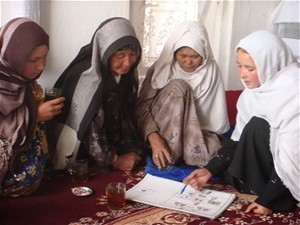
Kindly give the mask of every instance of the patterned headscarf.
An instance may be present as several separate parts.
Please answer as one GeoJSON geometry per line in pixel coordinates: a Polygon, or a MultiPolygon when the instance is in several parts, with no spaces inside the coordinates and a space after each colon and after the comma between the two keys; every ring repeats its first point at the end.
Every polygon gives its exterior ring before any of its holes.
{"type": "MultiPolygon", "coordinates": [[[[1,171],[4,164],[8,162],[12,164],[14,157],[27,148],[31,140],[36,122],[36,105],[30,84],[34,81],[26,79],[22,74],[23,69],[27,60],[31,53],[37,46],[44,45],[49,46],[49,37],[41,27],[33,21],[27,18],[15,18],[3,26],[0,31],[0,119],[0,144],[6,143],[8,147],[8,156],[0,156],[0,166],[1,171]]],[[[2,175],[0,172],[0,180],[2,175]]]]}
{"type": "Polygon", "coordinates": [[[0,45],[1,49],[0,56],[0,63],[8,67],[12,70],[16,72],[21,76],[23,68],[27,59],[30,55],[33,50],[38,46],[43,45],[47,45],[49,48],[49,37],[41,27],[33,21],[27,18],[15,18],[2,27],[1,26],[0,39],[0,45]]]}

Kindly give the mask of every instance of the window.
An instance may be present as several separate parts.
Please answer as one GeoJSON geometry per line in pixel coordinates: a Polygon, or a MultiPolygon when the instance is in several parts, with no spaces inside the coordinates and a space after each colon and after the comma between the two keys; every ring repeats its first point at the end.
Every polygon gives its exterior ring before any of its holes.
{"type": "Polygon", "coordinates": [[[175,0],[171,1],[167,0],[146,0],[144,24],[143,42],[143,54],[142,56],[144,65],[147,67],[152,65],[156,60],[159,56],[169,35],[176,26],[181,22],[188,20],[197,20],[197,1],[185,0],[175,0]]]}
{"type": "Polygon", "coordinates": [[[132,1],[131,6],[131,16],[133,24],[136,28],[137,34],[142,46],[142,60],[139,66],[140,75],[143,77],[147,68],[151,66],[158,58],[162,50],[167,39],[174,28],[180,23],[187,20],[197,20],[198,12],[199,12],[198,7],[199,1],[195,0],[147,0],[143,1],[132,1]]]}

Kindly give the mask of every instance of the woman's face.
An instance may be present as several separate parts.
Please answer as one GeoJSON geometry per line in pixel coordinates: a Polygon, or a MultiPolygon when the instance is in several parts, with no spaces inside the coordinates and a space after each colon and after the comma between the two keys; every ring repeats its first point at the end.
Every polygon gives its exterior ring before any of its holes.
{"type": "Polygon", "coordinates": [[[237,57],[237,67],[238,73],[240,77],[243,81],[247,88],[251,89],[256,88],[260,86],[260,84],[258,76],[256,67],[251,57],[248,53],[241,49],[238,49],[236,59],[237,57]]]}
{"type": "Polygon", "coordinates": [[[181,69],[182,69],[186,72],[194,72],[200,65],[203,59],[201,55],[199,55],[196,51],[191,48],[187,47],[183,47],[176,51],[175,58],[179,65],[181,69]]]}
{"type": "Polygon", "coordinates": [[[42,46],[38,46],[34,49],[24,65],[23,72],[22,71],[23,76],[30,80],[38,77],[44,69],[45,68],[48,51],[48,47],[45,45],[40,45],[42,46]]]}
{"type": "Polygon", "coordinates": [[[135,51],[129,48],[125,49],[116,51],[110,58],[110,69],[113,74],[118,75],[127,74],[129,71],[132,65],[137,61],[138,55],[135,51]]]}

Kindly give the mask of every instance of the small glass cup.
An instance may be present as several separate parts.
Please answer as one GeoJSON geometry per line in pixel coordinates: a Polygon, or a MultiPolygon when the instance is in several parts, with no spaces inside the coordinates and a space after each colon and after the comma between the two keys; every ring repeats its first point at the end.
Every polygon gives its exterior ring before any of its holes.
{"type": "Polygon", "coordinates": [[[62,89],[60,88],[51,87],[47,87],[46,89],[45,87],[45,101],[47,101],[55,99],[59,97],[61,97],[61,95],[62,89]]]}
{"type": "Polygon", "coordinates": [[[68,168],[68,170],[72,177],[73,182],[79,185],[81,185],[87,183],[89,179],[89,172],[88,165],[88,161],[83,159],[79,159],[81,160],[77,160],[71,164],[68,168]]]}
{"type": "Polygon", "coordinates": [[[122,210],[125,206],[126,201],[125,199],[126,187],[124,183],[120,182],[111,182],[113,183],[109,183],[106,187],[107,205],[110,210],[111,210],[112,214],[116,214],[118,211],[122,210]]]}

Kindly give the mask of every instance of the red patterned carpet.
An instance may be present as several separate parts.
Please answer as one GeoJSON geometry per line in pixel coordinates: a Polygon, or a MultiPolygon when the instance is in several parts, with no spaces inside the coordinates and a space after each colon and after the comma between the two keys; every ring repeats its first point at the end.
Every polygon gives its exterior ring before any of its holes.
{"type": "MultiPolygon", "coordinates": [[[[300,209],[298,208],[291,212],[276,212],[269,216],[257,216],[253,214],[245,214],[244,211],[254,196],[236,194],[238,196],[226,211],[218,218],[214,220],[175,211],[150,206],[138,203],[128,201],[125,208],[118,215],[112,216],[106,206],[105,185],[112,181],[120,181],[125,182],[128,189],[142,179],[144,175],[142,168],[131,173],[113,172],[102,174],[93,174],[86,186],[90,187],[93,191],[92,195],[84,197],[78,197],[72,194],[71,189],[74,185],[71,180],[70,176],[63,173],[48,174],[37,192],[30,196],[26,197],[11,199],[0,199],[0,225],[100,225],[104,224],[111,225],[199,225],[205,224],[210,225],[225,224],[223,225],[257,224],[261,225],[272,224],[276,225],[283,224],[291,225],[300,224],[300,209]]],[[[207,188],[231,192],[236,192],[231,187],[222,185],[217,182],[211,182],[207,188]]]]}

